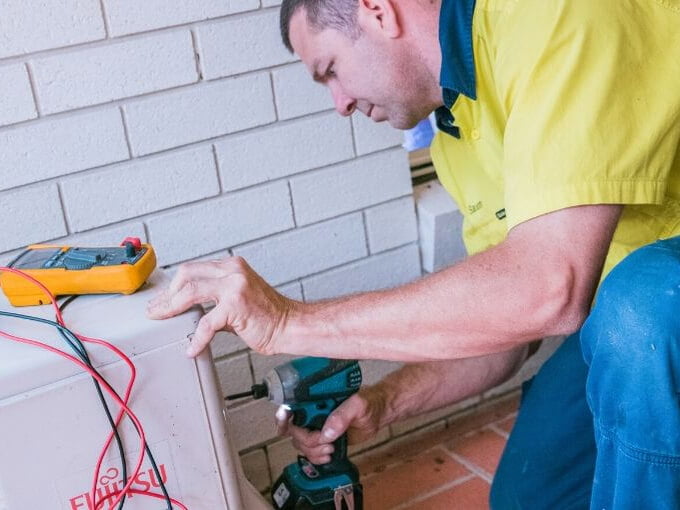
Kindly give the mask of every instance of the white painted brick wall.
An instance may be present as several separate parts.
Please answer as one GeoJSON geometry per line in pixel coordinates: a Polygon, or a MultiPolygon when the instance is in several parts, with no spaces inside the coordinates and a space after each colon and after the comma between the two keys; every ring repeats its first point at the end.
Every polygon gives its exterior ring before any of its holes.
{"type": "Polygon", "coordinates": [[[0,217],[4,218],[2,232],[0,239],[0,252],[15,249],[31,243],[35,238],[42,239],[50,239],[67,234],[61,210],[56,183],[45,183],[37,186],[33,186],[10,192],[0,193],[0,217]]]}
{"type": "Polygon", "coordinates": [[[233,254],[243,256],[265,279],[273,284],[280,284],[367,256],[365,236],[361,214],[353,214],[303,228],[235,248],[233,254]]]}
{"type": "MultiPolygon", "coordinates": [[[[327,89],[310,78],[310,73],[302,62],[277,68],[272,71],[273,83],[277,109],[279,119],[283,120],[334,108],[332,98],[327,89]]],[[[401,138],[394,145],[401,143],[401,138]]]]}
{"type": "Polygon", "coordinates": [[[38,99],[42,112],[46,114],[63,111],[188,84],[197,80],[196,64],[191,36],[189,30],[177,30],[123,41],[56,55],[31,61],[38,99]]]}
{"type": "Polygon", "coordinates": [[[196,31],[202,55],[202,62],[205,78],[209,79],[233,75],[294,61],[296,57],[290,54],[281,43],[278,28],[278,20],[279,16],[277,10],[269,10],[254,14],[244,14],[224,21],[204,24],[196,31]],[[263,27],[272,27],[272,30],[263,30],[263,27]]]}
{"type": "MultiPolygon", "coordinates": [[[[415,230],[415,216],[406,155],[400,147],[402,135],[385,124],[376,125],[362,117],[339,118],[327,90],[312,81],[303,65],[281,45],[275,0],[1,0],[0,5],[0,215],[9,220],[0,237],[0,263],[10,260],[27,244],[45,241],[110,246],[130,234],[153,243],[162,266],[240,254],[283,294],[306,301],[397,285],[416,279],[421,273],[415,230]]],[[[246,472],[261,490],[272,481],[283,459],[290,456],[290,443],[275,439],[274,406],[265,401],[237,402],[229,407],[236,447],[243,452],[246,472]]],[[[288,356],[267,358],[251,353],[239,337],[221,332],[211,346],[224,392],[243,390],[288,356]]],[[[398,365],[363,361],[366,381],[373,382],[398,365]]],[[[384,429],[376,442],[386,441],[392,431],[384,429]]]]}
{"type": "Polygon", "coordinates": [[[319,116],[294,121],[281,125],[255,130],[245,135],[230,137],[216,144],[216,149],[224,188],[228,190],[240,188],[324,166],[353,157],[351,128],[348,120],[334,114],[323,114],[319,116]],[[314,139],[313,143],[305,142],[314,139]],[[265,145],[268,150],[262,150],[265,145]]]}
{"type": "Polygon", "coordinates": [[[260,6],[258,0],[145,0],[103,0],[110,34],[116,36],[199,21],[218,17],[233,13],[256,9],[260,6]]]}
{"type": "Polygon", "coordinates": [[[31,53],[37,51],[102,39],[105,37],[105,29],[99,0],[3,0],[0,4],[0,58],[31,53]]]}
{"type": "Polygon", "coordinates": [[[377,253],[408,243],[418,241],[418,233],[417,222],[413,213],[415,207],[412,195],[369,208],[365,210],[366,226],[370,252],[377,253]]]}
{"type": "Polygon", "coordinates": [[[363,115],[352,115],[352,122],[355,135],[357,155],[362,155],[399,145],[403,142],[403,133],[399,130],[393,128],[386,122],[377,123],[363,115]]]}
{"type": "Polygon", "coordinates": [[[2,178],[0,182],[0,190],[44,180],[129,158],[121,116],[118,109],[109,108],[46,120],[40,119],[32,123],[15,126],[0,131],[0,155],[2,155],[2,178]]]}
{"type": "Polygon", "coordinates": [[[142,155],[215,137],[269,123],[275,121],[275,115],[270,80],[268,74],[256,74],[221,81],[154,96],[141,100],[132,102],[124,107],[133,154],[142,155]]]}
{"type": "Polygon", "coordinates": [[[0,126],[31,119],[36,117],[37,113],[32,93],[27,70],[25,65],[17,64],[0,67],[0,126]]]}
{"type": "Polygon", "coordinates": [[[388,288],[407,283],[421,276],[421,269],[417,244],[411,244],[404,247],[355,262],[302,280],[305,298],[310,301],[314,301],[332,297],[366,291],[388,288]]]}
{"type": "Polygon", "coordinates": [[[150,217],[147,221],[150,236],[155,245],[160,265],[169,265],[208,253],[215,252],[252,239],[269,236],[273,234],[294,227],[287,185],[282,181],[263,187],[235,193],[169,212],[150,217]]]}
{"type": "Polygon", "coordinates": [[[319,221],[324,219],[367,207],[374,203],[386,201],[412,192],[409,167],[403,150],[397,149],[364,158],[360,158],[306,175],[292,178],[290,182],[297,223],[303,225],[319,221]]]}
{"type": "Polygon", "coordinates": [[[213,152],[209,145],[196,149],[115,165],[102,170],[64,180],[61,189],[67,219],[72,230],[77,232],[138,216],[216,195],[220,192],[213,152]]]}

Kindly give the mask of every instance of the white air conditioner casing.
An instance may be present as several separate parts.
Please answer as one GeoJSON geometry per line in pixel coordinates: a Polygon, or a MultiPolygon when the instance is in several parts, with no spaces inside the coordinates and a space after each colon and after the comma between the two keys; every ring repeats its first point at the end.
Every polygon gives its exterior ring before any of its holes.
{"type": "MultiPolygon", "coordinates": [[[[127,354],[137,366],[137,378],[129,405],[141,422],[169,493],[192,510],[257,510],[270,508],[243,475],[238,456],[229,442],[229,418],[225,411],[209,349],[194,361],[185,356],[189,335],[193,332],[202,312],[195,309],[169,320],[153,321],[145,317],[146,302],[169,281],[158,271],[142,290],[132,295],[81,296],[64,309],[66,325],[77,333],[107,340],[127,354]]],[[[90,376],[77,366],[49,352],[0,338],[0,510],[90,510],[89,493],[96,460],[111,429],[98,398],[90,376]]],[[[88,344],[88,352],[96,367],[122,396],[129,374],[128,367],[105,348],[88,344]]],[[[32,322],[0,316],[0,330],[41,341],[70,352],[54,328],[32,322]]],[[[99,475],[104,487],[122,487],[122,473],[117,445],[113,442],[99,475]]],[[[135,466],[140,441],[129,420],[125,419],[120,429],[126,449],[128,472],[135,466]]],[[[136,495],[126,501],[124,510],[161,510],[167,507],[162,500],[136,495]]],[[[0,292],[0,309],[54,320],[51,306],[12,308],[0,292]]],[[[146,458],[134,487],[160,492],[149,462],[146,458]]],[[[107,398],[114,416],[119,408],[107,398]]]]}

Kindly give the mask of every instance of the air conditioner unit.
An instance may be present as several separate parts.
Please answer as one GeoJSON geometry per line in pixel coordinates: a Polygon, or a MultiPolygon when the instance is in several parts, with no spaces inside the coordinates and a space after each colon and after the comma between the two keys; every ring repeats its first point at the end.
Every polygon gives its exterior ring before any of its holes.
{"type": "MultiPolygon", "coordinates": [[[[146,302],[169,281],[158,271],[142,290],[132,295],[81,296],[64,309],[64,317],[68,327],[80,334],[107,340],[131,357],[137,368],[137,380],[129,404],[142,423],[151,449],[170,496],[182,502],[189,510],[258,510],[271,508],[244,477],[237,453],[230,444],[230,427],[209,351],[192,361],[185,356],[189,333],[193,332],[201,314],[197,309],[168,320],[152,321],[145,317],[146,302]]],[[[0,338],[0,510],[92,510],[89,494],[95,463],[111,428],[96,393],[90,376],[77,366],[47,351],[0,338]]],[[[86,345],[93,364],[121,395],[129,376],[129,369],[113,354],[101,346],[86,345]]],[[[0,316],[0,330],[41,341],[68,351],[54,328],[33,322],[0,316]]],[[[104,459],[99,479],[100,495],[123,486],[122,467],[115,442],[104,459]]],[[[129,420],[125,419],[120,428],[126,451],[128,473],[133,469],[139,451],[139,439],[129,420]]],[[[135,494],[126,500],[124,510],[158,510],[167,508],[163,501],[135,494]]],[[[158,493],[159,481],[147,458],[133,487],[158,493]]],[[[0,292],[0,309],[54,320],[53,309],[49,306],[12,308],[0,292]]],[[[114,416],[119,408],[108,398],[114,416]]]]}

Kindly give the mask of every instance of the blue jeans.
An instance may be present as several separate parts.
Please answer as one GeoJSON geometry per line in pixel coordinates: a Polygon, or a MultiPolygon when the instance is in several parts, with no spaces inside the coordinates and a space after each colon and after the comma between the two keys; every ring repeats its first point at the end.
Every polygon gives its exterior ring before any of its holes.
{"type": "Polygon", "coordinates": [[[534,377],[524,385],[520,410],[490,490],[492,510],[569,510],[573,509],[612,510],[680,510],[680,236],[648,245],[633,252],[614,268],[601,285],[592,311],[580,332],[569,337],[534,377]]]}

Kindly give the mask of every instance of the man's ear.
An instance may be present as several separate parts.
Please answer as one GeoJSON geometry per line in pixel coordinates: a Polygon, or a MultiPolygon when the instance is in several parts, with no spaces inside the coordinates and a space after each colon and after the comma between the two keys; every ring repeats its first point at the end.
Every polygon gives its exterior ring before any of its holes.
{"type": "Polygon", "coordinates": [[[402,32],[402,26],[393,0],[359,0],[358,15],[358,19],[359,27],[364,31],[378,33],[391,38],[396,38],[400,36],[402,32]]]}

